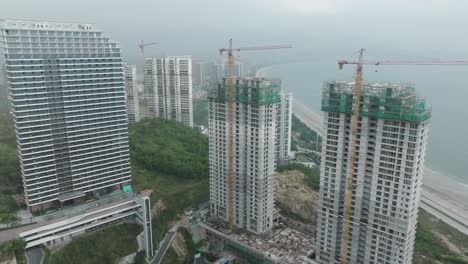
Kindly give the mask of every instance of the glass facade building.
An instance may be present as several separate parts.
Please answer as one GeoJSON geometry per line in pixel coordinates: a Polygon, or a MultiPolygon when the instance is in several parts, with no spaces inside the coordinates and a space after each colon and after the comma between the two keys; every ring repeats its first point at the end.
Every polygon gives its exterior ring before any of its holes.
{"type": "Polygon", "coordinates": [[[0,48],[4,53],[9,92],[16,131],[24,189],[27,204],[33,210],[44,208],[60,202],[75,201],[84,197],[86,193],[128,185],[131,179],[130,172],[128,134],[123,63],[121,51],[117,43],[108,38],[91,24],[32,21],[0,20],[0,48]]]}

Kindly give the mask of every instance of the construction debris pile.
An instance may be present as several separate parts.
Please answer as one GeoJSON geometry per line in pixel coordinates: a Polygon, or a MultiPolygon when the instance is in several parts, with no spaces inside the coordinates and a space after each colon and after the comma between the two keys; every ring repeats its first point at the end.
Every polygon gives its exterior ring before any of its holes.
{"type": "Polygon", "coordinates": [[[278,263],[290,264],[309,263],[314,263],[308,258],[311,256],[315,249],[313,237],[308,234],[302,233],[287,227],[278,229],[275,233],[268,237],[260,236],[244,232],[236,232],[231,234],[233,238],[261,252],[263,252],[270,258],[274,260],[278,263]]]}

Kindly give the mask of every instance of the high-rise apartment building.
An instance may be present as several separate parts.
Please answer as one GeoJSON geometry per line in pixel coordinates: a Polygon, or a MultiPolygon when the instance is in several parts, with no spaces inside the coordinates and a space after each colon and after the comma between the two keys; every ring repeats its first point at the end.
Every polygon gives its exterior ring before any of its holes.
{"type": "Polygon", "coordinates": [[[0,20],[0,47],[4,50],[7,75],[19,150],[21,169],[27,205],[33,210],[62,203],[70,203],[84,198],[86,193],[114,188],[129,184],[131,180],[130,173],[129,152],[122,55],[118,45],[91,24],[12,20],[0,20]]]}
{"type": "Polygon", "coordinates": [[[137,85],[136,65],[124,64],[125,87],[126,93],[126,99],[127,109],[128,121],[131,123],[140,121],[139,104],[139,99],[137,85]]]}
{"type": "Polygon", "coordinates": [[[3,56],[1,48],[0,49],[0,113],[8,113],[10,109],[10,106],[8,96],[7,83],[5,75],[6,71],[4,64],[4,56],[3,56]]]}
{"type": "Polygon", "coordinates": [[[192,72],[193,82],[193,86],[197,88],[200,88],[204,86],[205,76],[206,75],[205,70],[205,65],[206,63],[202,61],[192,61],[192,72]]]}
{"type": "Polygon", "coordinates": [[[282,92],[280,93],[281,97],[281,102],[277,104],[277,120],[276,127],[277,125],[276,146],[276,162],[280,163],[284,162],[290,159],[291,153],[291,140],[292,118],[292,102],[293,98],[291,93],[282,92]]]}
{"type": "Polygon", "coordinates": [[[193,126],[193,113],[192,90],[192,64],[190,56],[171,56],[162,58],[147,58],[145,64],[145,85],[147,96],[149,117],[160,117],[164,119],[176,120],[188,126],[193,126]]]}
{"type": "Polygon", "coordinates": [[[228,103],[228,79],[223,79],[217,88],[209,94],[209,134],[210,194],[210,214],[224,221],[229,221],[230,212],[229,201],[229,195],[232,193],[234,223],[236,227],[245,229],[251,232],[259,234],[269,230],[273,224],[274,192],[274,181],[276,138],[277,106],[281,99],[280,90],[280,80],[275,80],[252,78],[235,78],[234,83],[234,109],[233,120],[229,120],[228,103]],[[233,126],[233,169],[234,175],[233,190],[229,189],[228,175],[229,171],[229,140],[230,132],[229,125],[233,121],[233,126]]]}
{"type": "Polygon", "coordinates": [[[351,204],[348,247],[346,251],[347,263],[410,264],[412,259],[424,163],[431,111],[424,101],[415,94],[415,89],[409,85],[373,84],[367,83],[363,84],[360,116],[357,131],[356,160],[353,173],[353,187],[350,201],[345,195],[350,167],[349,163],[351,138],[351,122],[354,104],[354,83],[332,81],[324,85],[322,104],[325,131],[322,146],[322,155],[320,185],[320,206],[318,214],[317,241],[317,262],[322,263],[341,263],[345,241],[344,234],[347,230],[344,225],[345,209],[347,203],[351,204]]]}

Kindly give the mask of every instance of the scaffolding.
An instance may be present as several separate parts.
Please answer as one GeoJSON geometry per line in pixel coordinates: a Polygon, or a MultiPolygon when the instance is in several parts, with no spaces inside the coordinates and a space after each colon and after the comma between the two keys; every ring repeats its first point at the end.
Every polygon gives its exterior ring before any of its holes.
{"type": "MultiPolygon", "coordinates": [[[[360,110],[360,115],[370,117],[419,122],[429,119],[431,116],[431,109],[423,98],[418,97],[413,86],[408,84],[400,85],[391,84],[367,83],[362,84],[362,90],[360,110]]],[[[354,82],[331,81],[324,84],[322,95],[322,111],[335,112],[339,112],[349,114],[353,114],[354,98],[354,82]]]]}
{"type": "MultiPolygon", "coordinates": [[[[262,105],[276,103],[281,101],[281,97],[280,92],[281,88],[281,84],[280,80],[259,78],[238,78],[234,79],[233,88],[233,98],[235,103],[239,103],[255,105],[262,105]]],[[[220,82],[218,86],[208,97],[215,98],[219,102],[225,103],[229,100],[228,87],[228,80],[225,78],[220,82]]]]}

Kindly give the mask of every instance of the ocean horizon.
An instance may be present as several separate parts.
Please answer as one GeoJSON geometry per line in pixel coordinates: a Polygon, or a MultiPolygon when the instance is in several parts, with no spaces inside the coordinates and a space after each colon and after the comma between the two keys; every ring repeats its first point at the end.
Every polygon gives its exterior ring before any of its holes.
{"type": "MultiPolygon", "coordinates": [[[[468,67],[454,66],[373,66],[364,68],[364,76],[366,81],[370,81],[394,83],[414,83],[418,95],[426,99],[428,104],[432,106],[432,117],[425,166],[431,170],[453,178],[468,185],[468,163],[464,161],[468,154],[468,127],[468,122],[462,122],[466,119],[465,101],[468,96],[467,82],[464,81],[468,67]]],[[[323,83],[329,80],[341,80],[352,81],[355,68],[350,66],[341,71],[333,60],[323,64],[319,61],[309,62],[301,62],[272,65],[258,70],[257,75],[264,77],[281,79],[283,90],[293,93],[293,99],[301,102],[313,112],[321,115],[321,95],[323,83]]]]}

